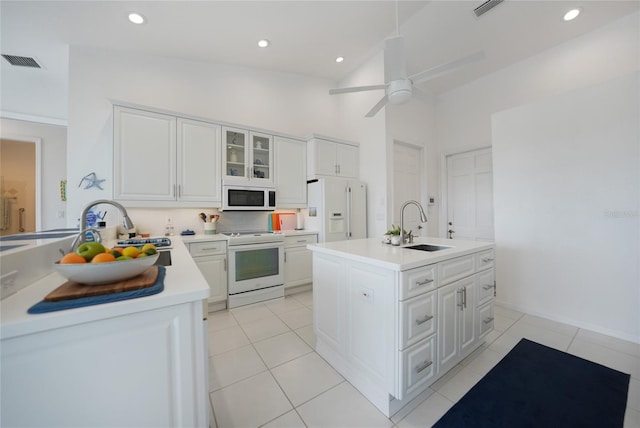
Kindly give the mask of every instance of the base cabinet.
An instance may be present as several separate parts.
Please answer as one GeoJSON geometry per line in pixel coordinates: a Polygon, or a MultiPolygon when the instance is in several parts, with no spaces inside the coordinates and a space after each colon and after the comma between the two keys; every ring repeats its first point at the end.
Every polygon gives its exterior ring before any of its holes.
{"type": "Polygon", "coordinates": [[[202,242],[192,243],[188,244],[190,253],[199,269],[208,283],[210,288],[210,295],[207,303],[218,303],[227,301],[227,254],[226,241],[204,241],[202,242]]]}
{"type": "Polygon", "coordinates": [[[202,319],[202,304],[197,301],[22,336],[2,341],[2,376],[1,425],[29,427],[115,427],[119,426],[176,427],[204,427],[208,425],[209,403],[206,378],[206,324],[202,319]]]}
{"type": "Polygon", "coordinates": [[[486,285],[493,279],[493,268],[484,264],[479,272],[474,253],[403,271],[390,270],[373,263],[366,263],[336,254],[314,251],[313,258],[314,331],[317,339],[316,351],[338,371],[386,416],[391,417],[481,344],[480,338],[486,336],[493,328],[493,295],[487,295],[486,285]],[[478,298],[479,287],[484,291],[478,298]]]}
{"type": "Polygon", "coordinates": [[[312,274],[312,252],[306,248],[307,244],[317,243],[317,234],[309,234],[307,235],[299,235],[287,236],[285,239],[285,245],[284,258],[285,262],[284,269],[284,273],[285,289],[306,284],[311,284],[313,279],[312,274]]]}

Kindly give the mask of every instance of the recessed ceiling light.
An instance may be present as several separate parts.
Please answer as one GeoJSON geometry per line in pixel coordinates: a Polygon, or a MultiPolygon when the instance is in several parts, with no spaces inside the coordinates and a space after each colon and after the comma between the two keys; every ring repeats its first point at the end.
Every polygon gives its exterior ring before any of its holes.
{"type": "Polygon", "coordinates": [[[344,58],[340,56],[336,58],[335,61],[336,63],[340,63],[344,61],[344,58]]]}
{"type": "Polygon", "coordinates": [[[580,14],[581,10],[579,9],[572,9],[565,14],[563,19],[566,21],[570,21],[574,19],[580,14]]]}
{"type": "Polygon", "coordinates": [[[258,46],[262,48],[265,48],[269,46],[270,42],[266,39],[263,39],[258,41],[258,46]]]}
{"type": "Polygon", "coordinates": [[[145,21],[144,17],[141,15],[137,13],[130,13],[128,16],[129,19],[132,23],[137,24],[143,24],[145,21]]]}

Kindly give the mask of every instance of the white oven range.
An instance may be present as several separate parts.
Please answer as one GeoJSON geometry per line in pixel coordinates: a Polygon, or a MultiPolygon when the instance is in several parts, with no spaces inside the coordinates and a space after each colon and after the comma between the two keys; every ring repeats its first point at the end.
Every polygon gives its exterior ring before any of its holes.
{"type": "Polygon", "coordinates": [[[246,232],[223,233],[228,239],[228,257],[229,261],[228,280],[228,309],[277,298],[284,297],[284,246],[285,238],[283,234],[271,232],[258,232],[250,231],[246,232]]]}

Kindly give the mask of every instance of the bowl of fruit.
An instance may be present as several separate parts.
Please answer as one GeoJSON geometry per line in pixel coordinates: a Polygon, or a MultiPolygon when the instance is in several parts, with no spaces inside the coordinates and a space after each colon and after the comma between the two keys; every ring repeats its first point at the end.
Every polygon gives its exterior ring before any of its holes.
{"type": "Polygon", "coordinates": [[[109,248],[97,242],[85,242],[79,246],[75,252],[66,253],[59,261],[54,263],[55,270],[61,275],[71,281],[82,284],[93,285],[110,283],[135,277],[143,272],[157,261],[159,254],[154,244],[147,244],[141,248],[132,246],[124,248],[119,247],[109,248]]]}

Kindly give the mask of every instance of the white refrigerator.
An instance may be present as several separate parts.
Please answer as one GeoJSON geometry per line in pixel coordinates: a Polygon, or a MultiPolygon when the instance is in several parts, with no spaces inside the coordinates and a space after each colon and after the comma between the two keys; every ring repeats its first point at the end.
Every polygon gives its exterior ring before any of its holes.
{"type": "Polygon", "coordinates": [[[308,182],[308,210],[305,229],[319,231],[318,242],[326,242],[365,238],[367,233],[366,216],[366,184],[356,180],[337,178],[323,178],[308,182]]]}

